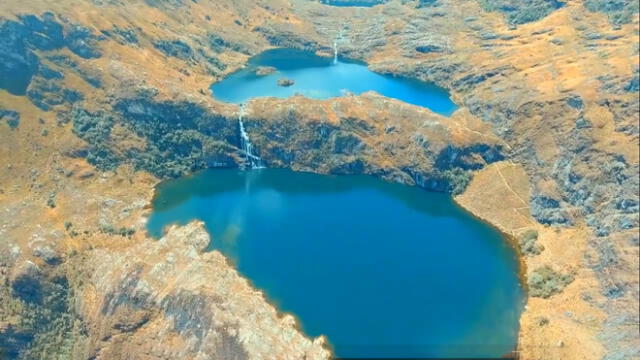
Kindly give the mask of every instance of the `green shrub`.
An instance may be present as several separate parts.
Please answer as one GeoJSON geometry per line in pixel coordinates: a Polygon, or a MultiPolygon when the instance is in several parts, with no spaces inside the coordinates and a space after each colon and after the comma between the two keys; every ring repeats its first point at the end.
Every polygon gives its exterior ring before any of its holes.
{"type": "Polygon", "coordinates": [[[55,198],[57,193],[53,192],[51,193],[50,193],[48,198],[47,201],[47,206],[49,206],[51,208],[55,208],[56,206],[55,198]]]}
{"type": "Polygon", "coordinates": [[[108,113],[101,111],[92,113],[75,106],[71,112],[71,117],[73,120],[73,131],[77,136],[86,141],[91,145],[88,149],[86,157],[88,162],[101,170],[113,170],[119,166],[122,160],[109,149],[110,143],[111,131],[115,123],[114,118],[108,113]]]}
{"type": "Polygon", "coordinates": [[[159,50],[167,56],[174,57],[181,59],[186,60],[190,59],[193,55],[194,52],[190,46],[181,40],[176,39],[174,40],[159,40],[153,43],[154,47],[159,50]]]}
{"type": "Polygon", "coordinates": [[[615,25],[618,25],[630,23],[639,12],[640,4],[637,0],[588,0],[583,4],[589,11],[596,12],[601,12],[607,14],[611,23],[615,25]]]}
{"type": "Polygon", "coordinates": [[[548,325],[550,321],[549,320],[548,318],[543,316],[540,316],[536,318],[536,321],[537,325],[541,327],[544,326],[548,325]]]}
{"type": "Polygon", "coordinates": [[[571,274],[562,274],[553,270],[550,266],[543,266],[533,271],[528,280],[529,290],[529,294],[533,297],[538,297],[547,298],[555,294],[559,293],[569,284],[574,281],[574,276],[571,274]]]}
{"type": "Polygon", "coordinates": [[[135,165],[136,169],[146,170],[161,178],[178,177],[206,167],[221,167],[234,166],[235,162],[228,154],[234,151],[233,146],[238,140],[236,121],[229,121],[224,117],[217,115],[210,114],[206,109],[195,104],[184,102],[155,102],[145,97],[124,100],[116,105],[116,109],[122,116],[123,125],[145,140],[146,146],[145,150],[132,149],[124,155],[135,165]]]}
{"type": "Polygon", "coordinates": [[[89,147],[86,158],[88,162],[96,167],[97,169],[105,171],[114,170],[120,165],[121,159],[117,156],[108,148],[106,144],[98,144],[100,145],[89,147]]]}
{"type": "Polygon", "coordinates": [[[498,11],[503,13],[510,24],[523,24],[539,20],[545,17],[555,10],[563,6],[565,4],[557,0],[478,0],[485,11],[498,11]]]}
{"type": "Polygon", "coordinates": [[[449,191],[454,195],[461,194],[466,188],[472,179],[472,175],[470,171],[464,170],[460,168],[454,168],[440,172],[443,178],[449,185],[449,191]]]}
{"type": "Polygon", "coordinates": [[[91,113],[77,106],[71,111],[71,117],[73,121],[73,131],[77,136],[91,144],[102,142],[109,140],[112,129],[114,125],[114,120],[112,116],[105,112],[101,111],[91,113]]]}
{"type": "Polygon", "coordinates": [[[136,231],[134,228],[123,227],[117,228],[111,225],[105,225],[100,228],[100,231],[107,234],[112,235],[117,235],[125,237],[129,237],[133,235],[136,231]]]}
{"type": "Polygon", "coordinates": [[[537,244],[538,234],[537,230],[527,230],[519,239],[519,243],[522,253],[526,256],[533,256],[538,255],[544,250],[544,246],[537,244]]]}
{"type": "Polygon", "coordinates": [[[17,285],[10,284],[5,277],[0,276],[0,322],[8,321],[9,327],[0,327],[0,359],[33,360],[54,360],[71,359],[74,345],[82,340],[82,320],[75,312],[73,304],[73,290],[64,276],[60,276],[60,272],[55,268],[51,268],[48,275],[36,276],[30,280],[38,286],[28,288],[36,292],[37,302],[30,302],[19,296],[12,289],[17,285]]]}

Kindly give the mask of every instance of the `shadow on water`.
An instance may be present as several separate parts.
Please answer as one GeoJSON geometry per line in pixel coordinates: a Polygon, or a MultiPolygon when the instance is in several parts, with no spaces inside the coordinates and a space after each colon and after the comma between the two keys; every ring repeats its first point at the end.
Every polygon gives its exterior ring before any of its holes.
{"type": "MultiPolygon", "coordinates": [[[[267,50],[249,59],[248,63],[251,71],[260,66],[268,66],[273,67],[279,70],[298,70],[317,67],[328,67],[334,65],[334,58],[319,56],[311,52],[295,49],[281,48],[273,49],[267,50]]],[[[346,64],[355,64],[364,66],[368,65],[365,62],[347,58],[340,57],[339,62],[346,64]]]]}
{"type": "Polygon", "coordinates": [[[164,182],[159,185],[152,205],[156,211],[165,211],[176,207],[194,197],[207,198],[216,194],[236,191],[249,188],[254,191],[266,189],[271,189],[284,194],[322,194],[346,192],[358,189],[369,189],[378,191],[401,201],[408,207],[432,216],[455,216],[464,210],[451,206],[452,200],[449,194],[430,192],[429,196],[434,200],[425,204],[421,195],[426,191],[419,188],[383,181],[373,176],[367,175],[321,175],[305,172],[295,172],[296,182],[281,181],[291,175],[292,171],[287,169],[267,169],[247,171],[236,169],[215,169],[202,171],[190,176],[164,182]]]}
{"type": "Polygon", "coordinates": [[[372,7],[383,4],[387,2],[387,0],[321,0],[321,3],[326,5],[338,7],[372,7]]]}

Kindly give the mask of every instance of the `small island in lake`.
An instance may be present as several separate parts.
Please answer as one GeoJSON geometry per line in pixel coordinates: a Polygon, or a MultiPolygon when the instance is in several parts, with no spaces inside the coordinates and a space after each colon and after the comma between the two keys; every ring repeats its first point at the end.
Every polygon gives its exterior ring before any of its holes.
{"type": "Polygon", "coordinates": [[[258,76],[266,76],[274,73],[278,70],[274,67],[270,66],[258,66],[255,71],[255,74],[258,76]]]}
{"type": "Polygon", "coordinates": [[[277,82],[278,86],[285,87],[289,87],[295,84],[295,81],[291,79],[285,78],[279,78],[277,82]]]}

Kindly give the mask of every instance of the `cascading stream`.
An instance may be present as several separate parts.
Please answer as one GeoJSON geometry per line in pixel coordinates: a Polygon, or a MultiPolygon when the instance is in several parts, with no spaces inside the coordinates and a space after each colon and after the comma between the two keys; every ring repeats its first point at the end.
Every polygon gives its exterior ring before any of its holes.
{"type": "Polygon", "coordinates": [[[334,54],[333,63],[335,66],[338,62],[338,41],[341,40],[342,36],[342,30],[341,30],[334,40],[333,45],[334,54]]]}
{"type": "Polygon", "coordinates": [[[338,46],[339,42],[343,41],[344,39],[344,28],[341,28],[339,32],[334,40],[333,45],[333,50],[334,54],[333,63],[335,66],[338,62],[338,53],[339,55],[338,46]]]}
{"type": "Polygon", "coordinates": [[[243,119],[245,112],[245,105],[241,103],[240,107],[239,120],[239,125],[241,142],[241,146],[245,155],[246,161],[249,165],[251,169],[257,169],[264,168],[261,158],[253,153],[253,147],[247,134],[244,126],[243,119]]]}

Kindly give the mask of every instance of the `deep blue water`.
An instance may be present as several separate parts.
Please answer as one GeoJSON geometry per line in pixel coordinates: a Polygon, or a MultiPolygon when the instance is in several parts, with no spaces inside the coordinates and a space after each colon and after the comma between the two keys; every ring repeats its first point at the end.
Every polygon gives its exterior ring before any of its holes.
{"type": "Polygon", "coordinates": [[[366,176],[325,176],[279,169],[248,170],[211,170],[161,184],[153,204],[154,209],[148,223],[148,232],[158,238],[166,225],[201,219],[212,236],[211,249],[220,250],[232,260],[240,271],[281,310],[298,316],[303,331],[312,336],[325,334],[339,357],[411,357],[502,356],[515,348],[519,316],[523,306],[523,292],[518,281],[518,262],[515,254],[498,232],[457,207],[448,195],[386,182],[366,176]]]}
{"type": "Polygon", "coordinates": [[[362,0],[321,0],[321,3],[332,6],[343,7],[371,7],[382,4],[386,2],[385,0],[368,0],[370,1],[362,0]]]}
{"type": "Polygon", "coordinates": [[[275,49],[264,52],[249,60],[248,66],[230,75],[221,81],[213,84],[212,89],[215,98],[226,102],[243,103],[255,97],[265,97],[269,96],[283,98],[298,94],[311,98],[322,99],[341,96],[348,92],[359,94],[372,90],[388,97],[398,99],[411,104],[427,108],[442,115],[449,116],[457,107],[451,100],[447,91],[435,85],[417,80],[383,75],[370,71],[365,64],[341,59],[336,63],[330,58],[317,56],[312,53],[289,49],[275,49]],[[256,75],[257,66],[268,66],[276,68],[277,72],[264,76],[256,75]],[[278,80],[284,78],[295,80],[294,86],[284,87],[277,84],[278,80]]]}

